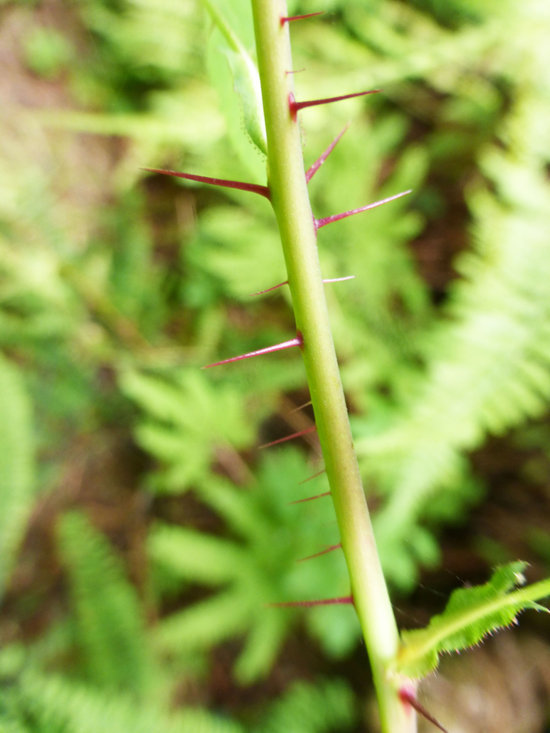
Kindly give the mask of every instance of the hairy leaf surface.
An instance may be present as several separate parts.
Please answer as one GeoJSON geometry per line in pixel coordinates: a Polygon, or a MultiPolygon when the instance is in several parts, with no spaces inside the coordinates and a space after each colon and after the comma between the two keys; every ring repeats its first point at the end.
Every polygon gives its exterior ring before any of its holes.
{"type": "Polygon", "coordinates": [[[517,615],[522,611],[528,609],[543,611],[549,610],[534,601],[550,594],[550,580],[541,581],[519,590],[512,590],[525,582],[523,572],[526,562],[517,561],[496,569],[488,583],[479,586],[458,589],[453,592],[443,613],[433,617],[426,628],[402,632],[402,644],[397,663],[397,671],[411,677],[423,677],[436,668],[441,653],[460,651],[479,643],[486,636],[516,622],[517,615]]]}

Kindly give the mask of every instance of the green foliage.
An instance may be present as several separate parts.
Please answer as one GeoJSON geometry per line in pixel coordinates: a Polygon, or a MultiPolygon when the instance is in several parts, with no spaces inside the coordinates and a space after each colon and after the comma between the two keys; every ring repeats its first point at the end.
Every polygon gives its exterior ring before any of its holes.
{"type": "Polygon", "coordinates": [[[354,704],[348,687],[340,682],[329,680],[317,680],[315,686],[301,682],[293,685],[282,698],[273,704],[262,725],[253,729],[259,733],[281,733],[292,730],[301,733],[327,733],[332,730],[345,731],[355,722],[354,704]]]}
{"type": "Polygon", "coordinates": [[[153,375],[132,371],[121,375],[121,386],[125,393],[133,398],[145,411],[147,418],[137,428],[137,438],[140,444],[167,467],[154,482],[155,488],[166,491],[180,492],[190,487],[205,475],[216,455],[216,450],[230,446],[234,450],[246,447],[252,443],[253,437],[240,397],[230,385],[214,385],[199,371],[182,370],[172,374],[170,379],[163,379],[153,375]]]}
{"type": "Polygon", "coordinates": [[[99,733],[106,730],[116,733],[153,733],[158,730],[167,733],[242,733],[242,726],[200,709],[189,708],[181,712],[169,712],[143,699],[136,703],[135,697],[113,690],[105,691],[38,668],[31,664],[25,664],[22,658],[24,650],[11,647],[0,654],[0,677],[8,687],[0,705],[0,724],[3,730],[15,733],[99,733]]]}
{"type": "Polygon", "coordinates": [[[1,407],[0,428],[0,599],[2,598],[32,506],[34,494],[34,450],[32,434],[33,429],[30,400],[20,371],[0,354],[0,403],[1,407]]]}
{"type": "Polygon", "coordinates": [[[525,583],[523,572],[527,563],[515,562],[498,568],[487,583],[481,586],[458,589],[453,592],[443,613],[433,617],[426,628],[403,632],[401,649],[396,664],[397,671],[409,677],[423,678],[437,667],[440,654],[461,651],[478,643],[488,635],[515,622],[518,614],[523,610],[530,609],[549,612],[535,601],[550,595],[550,580],[542,581],[520,590],[513,590],[515,586],[525,583]]]}
{"type": "Polygon", "coordinates": [[[107,730],[117,733],[132,731],[136,733],[238,733],[286,733],[289,729],[299,733],[328,733],[329,729],[347,730],[357,717],[350,688],[340,680],[319,679],[312,683],[297,682],[289,686],[277,701],[259,715],[252,725],[245,726],[236,720],[191,705],[183,710],[169,711],[157,704],[141,699],[137,705],[135,698],[119,691],[100,689],[42,669],[34,663],[26,660],[23,648],[13,645],[0,652],[0,680],[3,690],[0,706],[0,727],[7,733],[98,733],[107,730]]]}
{"type": "MultiPolygon", "coordinates": [[[[116,427],[128,441],[131,433],[156,464],[135,479],[151,489],[150,580],[159,609],[133,589],[113,547],[79,515],[61,517],[59,553],[70,583],[70,605],[47,633],[50,603],[58,608],[56,571],[48,566],[31,593],[16,575],[16,604],[3,606],[0,637],[27,633],[15,610],[45,602],[34,632],[59,639],[53,655],[42,650],[44,639],[25,644],[26,663],[12,669],[10,644],[3,653],[0,730],[30,733],[113,730],[243,730],[242,723],[201,711],[166,713],[166,700],[178,700],[190,676],[197,687],[211,647],[236,637],[243,646],[234,671],[243,684],[266,675],[295,625],[301,622],[329,656],[345,656],[359,637],[352,612],[337,608],[273,610],[264,603],[347,594],[347,576],[338,552],[300,564],[295,561],[338,541],[328,499],[290,507],[289,501],[325,490],[324,478],[300,488],[298,483],[315,470],[295,451],[277,451],[261,461],[252,451],[268,420],[286,413],[285,398],[305,402],[299,358],[279,356],[214,373],[197,371],[202,364],[288,338],[293,329],[284,288],[260,299],[248,295],[286,278],[267,202],[242,193],[139,177],[140,166],[169,167],[264,183],[265,158],[251,142],[254,115],[242,103],[258,101],[251,92],[252,31],[248,0],[210,3],[223,16],[221,33],[196,0],[81,0],[60,20],[54,8],[47,30],[30,2],[2,3],[10,58],[0,122],[0,361],[0,588],[7,586],[38,490],[56,503],[94,493],[93,480],[74,461],[81,443],[116,427]],[[207,531],[187,508],[192,496],[216,527],[207,531]],[[29,87],[29,67],[43,77],[29,87]]],[[[356,275],[355,281],[327,287],[332,322],[369,497],[377,507],[376,530],[385,568],[395,586],[410,591],[422,566],[439,562],[439,537],[447,523],[464,520],[486,484],[469,457],[493,436],[510,435],[521,446],[534,418],[545,420],[550,393],[548,212],[549,12],[540,2],[328,0],[320,3],[290,3],[289,12],[327,11],[324,17],[292,24],[297,96],[303,99],[379,86],[383,94],[308,112],[302,119],[305,159],[311,163],[351,118],[354,123],[310,185],[315,214],[322,217],[412,187],[414,195],[318,232],[324,276],[356,275]]],[[[320,683],[284,694],[246,729],[311,731],[346,725],[346,694],[320,683]]],[[[424,673],[440,652],[461,645],[448,631],[448,613],[433,628],[404,634],[404,655],[423,646],[409,668],[424,673]]],[[[496,592],[495,580],[458,599],[474,607],[484,593],[496,594],[512,621],[518,611],[514,577],[504,572],[509,586],[496,592]]],[[[529,534],[525,533],[546,559],[548,533],[529,534]]],[[[549,454],[549,436],[542,430],[529,449],[549,454]]],[[[45,541],[33,522],[31,546],[45,541]]]]}
{"type": "Polygon", "coordinates": [[[55,78],[70,62],[74,54],[72,49],[67,39],[57,31],[45,28],[40,29],[36,28],[25,40],[25,52],[27,64],[32,71],[48,79],[55,78]]]}
{"type": "Polygon", "coordinates": [[[105,537],[94,529],[85,516],[77,512],[71,512],[62,516],[59,522],[58,531],[60,553],[67,568],[76,624],[76,636],[83,658],[85,676],[95,684],[114,689],[119,688],[131,692],[143,699],[153,684],[154,666],[146,638],[142,610],[135,590],[125,576],[119,560],[114,554],[105,537]]]}
{"type": "MultiPolygon", "coordinates": [[[[266,153],[266,135],[262,104],[260,84],[257,67],[233,28],[227,21],[215,2],[208,0],[200,0],[206,8],[224,39],[226,46],[224,50],[233,75],[234,83],[234,89],[241,101],[245,129],[251,140],[262,153],[266,153]]],[[[242,20],[239,26],[243,26],[242,20]]],[[[247,20],[251,21],[248,15],[247,20]]]]}
{"type": "MultiPolygon", "coordinates": [[[[168,586],[174,586],[169,577],[211,588],[215,591],[205,599],[163,619],[155,633],[156,641],[165,652],[178,655],[180,651],[205,650],[225,639],[237,635],[245,637],[244,647],[235,667],[235,673],[240,682],[249,682],[268,672],[286,635],[295,621],[298,611],[273,608],[268,605],[277,601],[315,599],[349,592],[347,575],[341,554],[333,552],[314,561],[297,561],[337,541],[330,503],[322,499],[297,507],[289,503],[297,497],[297,486],[310,470],[298,452],[288,449],[264,458],[258,467],[256,486],[252,488],[238,487],[214,477],[200,485],[199,496],[226,521],[229,537],[222,537],[182,527],[158,525],[150,536],[151,557],[168,586]]],[[[304,623],[318,637],[328,653],[338,656],[347,651],[357,638],[357,624],[352,614],[328,608],[319,608],[308,612],[304,623]]],[[[312,492],[322,491],[317,480],[312,492]]]]}
{"type": "MultiPolygon", "coordinates": [[[[412,370],[402,384],[398,402],[377,425],[372,421],[357,422],[358,448],[365,472],[389,498],[375,521],[384,564],[391,578],[403,587],[415,585],[415,555],[423,562],[437,562],[437,545],[423,524],[456,519],[479,494],[479,482],[472,477],[467,453],[481,446],[490,434],[500,435],[546,412],[550,393],[550,352],[545,347],[550,321],[547,292],[550,261],[546,244],[550,190],[544,172],[549,156],[532,131],[540,117],[540,99],[524,74],[533,66],[526,62],[512,78],[519,94],[496,132],[506,147],[502,151],[487,143],[473,150],[484,181],[477,179],[466,192],[472,217],[473,246],[458,257],[455,266],[461,277],[452,283],[442,312],[418,333],[415,346],[424,366],[421,371],[412,370]]],[[[448,112],[456,121],[472,114],[471,103],[478,104],[479,92],[474,88],[454,101],[448,112]]],[[[542,72],[536,44],[525,50],[525,58],[542,72]]],[[[520,10],[514,22],[526,25],[537,35],[520,10]]],[[[484,56],[480,46],[472,63],[480,63],[484,56]]],[[[448,46],[459,42],[459,35],[448,46]]],[[[511,69],[508,62],[502,68],[511,69]]]]}

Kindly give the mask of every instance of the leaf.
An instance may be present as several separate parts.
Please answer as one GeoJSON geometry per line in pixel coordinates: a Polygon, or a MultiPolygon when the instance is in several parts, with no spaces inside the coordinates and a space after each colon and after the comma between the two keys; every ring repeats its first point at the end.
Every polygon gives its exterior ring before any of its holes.
{"type": "Polygon", "coordinates": [[[60,517],[57,529],[62,560],[67,569],[78,634],[77,640],[85,661],[85,665],[89,678],[99,685],[123,688],[140,695],[140,700],[151,690],[154,679],[154,665],[145,637],[145,625],[136,591],[126,577],[123,569],[106,538],[95,529],[84,514],[72,511],[60,517]]]}
{"type": "Polygon", "coordinates": [[[260,83],[258,71],[254,62],[239,38],[226,18],[210,0],[201,0],[216,26],[224,38],[226,47],[224,51],[233,75],[235,89],[241,101],[245,128],[250,138],[254,144],[263,154],[267,153],[266,134],[260,83]]]}
{"type": "Polygon", "coordinates": [[[294,682],[270,708],[261,723],[253,728],[253,733],[286,733],[286,731],[298,731],[302,733],[325,733],[332,730],[344,731],[350,730],[357,717],[352,691],[343,680],[320,678],[311,683],[300,681],[294,682]]]}
{"type": "Polygon", "coordinates": [[[135,370],[122,372],[120,380],[122,391],[140,406],[147,416],[136,427],[136,433],[139,444],[159,460],[168,466],[168,470],[159,475],[157,488],[167,491],[179,492],[185,490],[205,476],[219,446],[231,445],[236,449],[243,448],[252,442],[254,435],[253,428],[244,408],[240,396],[231,385],[218,385],[208,379],[200,372],[185,369],[175,371],[169,378],[135,370]]]}
{"type": "Polygon", "coordinates": [[[2,704],[0,708],[0,730],[4,733],[56,733],[74,731],[81,733],[129,733],[150,733],[155,730],[164,733],[243,733],[244,729],[238,722],[197,707],[186,707],[174,710],[159,700],[140,699],[137,704],[135,697],[123,690],[103,689],[82,682],[70,675],[63,676],[49,669],[43,670],[29,659],[28,650],[11,645],[0,652],[0,668],[3,684],[2,704]],[[5,670],[12,675],[6,677],[5,670]]]}
{"type": "Polygon", "coordinates": [[[488,582],[480,586],[458,589],[453,592],[443,613],[432,618],[427,628],[402,632],[402,645],[397,657],[396,671],[412,678],[424,677],[437,667],[439,655],[444,652],[457,652],[477,644],[486,636],[516,622],[517,615],[525,609],[548,611],[545,607],[534,602],[550,594],[550,579],[533,584],[523,589],[513,591],[513,588],[526,582],[522,572],[528,563],[517,561],[496,569],[488,582]]]}

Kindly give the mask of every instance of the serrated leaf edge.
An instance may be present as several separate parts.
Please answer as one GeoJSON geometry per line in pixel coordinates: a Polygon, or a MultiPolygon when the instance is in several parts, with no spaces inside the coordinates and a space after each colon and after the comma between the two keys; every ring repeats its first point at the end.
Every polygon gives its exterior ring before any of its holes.
{"type": "MultiPolygon", "coordinates": [[[[548,608],[534,602],[550,595],[550,578],[518,590],[508,593],[505,588],[498,597],[464,613],[459,611],[454,612],[442,628],[430,631],[428,626],[424,628],[403,633],[401,647],[396,660],[395,671],[409,676],[416,677],[425,676],[421,674],[411,674],[410,670],[414,667],[420,668],[424,662],[427,669],[426,674],[436,668],[441,652],[454,650],[440,648],[445,639],[461,632],[483,619],[509,607],[517,607],[515,615],[530,608],[536,610],[550,612],[548,608]],[[427,637],[422,641],[410,641],[419,637],[427,637]],[[429,659],[436,655],[435,664],[429,659]]],[[[505,624],[495,624],[480,635],[479,641],[493,632],[503,628],[505,624]]],[[[471,646],[471,644],[457,647],[454,651],[460,651],[471,646]]],[[[444,616],[445,610],[440,616],[444,616]]]]}

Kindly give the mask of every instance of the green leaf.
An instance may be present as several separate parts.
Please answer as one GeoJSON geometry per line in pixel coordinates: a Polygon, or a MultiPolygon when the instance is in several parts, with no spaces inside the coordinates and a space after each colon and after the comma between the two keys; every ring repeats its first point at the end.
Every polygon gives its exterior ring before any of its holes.
{"type": "Polygon", "coordinates": [[[235,89],[241,101],[245,129],[253,143],[263,154],[267,153],[266,133],[259,76],[257,67],[238,36],[226,18],[210,0],[201,0],[225,41],[225,47],[224,51],[233,75],[235,89]]]}
{"type": "MultiPolygon", "coordinates": [[[[135,697],[122,690],[102,689],[75,679],[74,675],[61,676],[50,669],[43,670],[28,659],[28,650],[11,645],[0,651],[0,671],[3,683],[2,704],[0,708],[0,730],[4,733],[68,733],[74,731],[81,733],[129,733],[150,733],[155,730],[164,733],[244,733],[244,728],[227,716],[222,717],[200,708],[187,706],[179,710],[170,709],[161,701],[140,698],[138,705],[135,697]]],[[[133,669],[128,668],[129,675],[133,669]]]]}
{"type": "Polygon", "coordinates": [[[176,371],[169,377],[131,370],[122,373],[120,380],[122,391],[144,410],[146,417],[137,426],[136,433],[139,444],[159,460],[168,466],[168,470],[158,476],[157,488],[175,492],[186,490],[205,475],[220,446],[231,445],[236,449],[250,445],[254,437],[254,431],[239,394],[229,385],[218,385],[205,377],[201,372],[183,369],[176,371]]]}
{"type": "Polygon", "coordinates": [[[525,609],[548,611],[545,607],[534,602],[550,594],[550,579],[533,584],[523,589],[512,591],[515,587],[525,582],[523,571],[528,563],[517,561],[496,569],[488,582],[480,586],[458,589],[453,592],[443,613],[432,618],[427,628],[402,632],[402,645],[397,658],[396,671],[414,678],[424,677],[437,667],[440,654],[444,652],[457,652],[477,644],[486,636],[516,622],[517,615],[525,609]]]}
{"type": "Polygon", "coordinates": [[[345,731],[350,730],[357,717],[352,691],[343,680],[317,679],[312,683],[299,681],[292,684],[285,692],[270,708],[261,723],[253,728],[253,733],[286,733],[286,731],[298,731],[302,733],[325,733],[332,730],[345,731]]]}
{"type": "Polygon", "coordinates": [[[72,511],[60,517],[57,529],[61,555],[68,572],[72,601],[74,607],[79,645],[84,657],[87,674],[93,682],[106,687],[119,687],[140,695],[140,700],[152,689],[154,678],[154,665],[145,637],[145,625],[136,591],[126,577],[124,570],[106,538],[96,530],[84,514],[72,511]]]}

